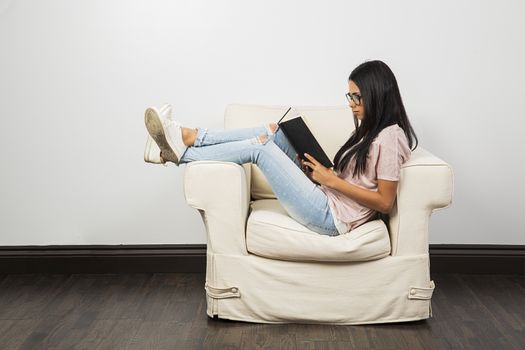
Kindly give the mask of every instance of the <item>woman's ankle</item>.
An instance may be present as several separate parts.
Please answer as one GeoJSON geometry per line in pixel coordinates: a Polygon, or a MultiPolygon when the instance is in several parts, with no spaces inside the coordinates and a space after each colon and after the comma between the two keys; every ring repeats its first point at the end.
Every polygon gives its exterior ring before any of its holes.
{"type": "Polygon", "coordinates": [[[183,139],[184,144],[189,147],[194,145],[196,138],[197,133],[197,129],[183,127],[182,129],[183,139]]]}

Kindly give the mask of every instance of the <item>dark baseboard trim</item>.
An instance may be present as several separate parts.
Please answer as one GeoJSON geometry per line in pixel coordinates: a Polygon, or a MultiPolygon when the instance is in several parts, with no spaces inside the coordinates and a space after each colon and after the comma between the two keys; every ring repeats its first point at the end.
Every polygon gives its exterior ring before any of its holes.
{"type": "MultiPolygon", "coordinates": [[[[180,273],[195,272],[204,273],[206,268],[206,244],[201,244],[166,245],[59,245],[37,246],[0,246],[0,273],[153,273],[180,273]]],[[[525,274],[525,245],[497,245],[437,244],[429,246],[431,273],[521,274],[525,274]]]]}
{"type": "Polygon", "coordinates": [[[429,246],[431,272],[464,273],[499,274],[525,274],[525,245],[487,245],[465,244],[435,244],[429,246]]]}

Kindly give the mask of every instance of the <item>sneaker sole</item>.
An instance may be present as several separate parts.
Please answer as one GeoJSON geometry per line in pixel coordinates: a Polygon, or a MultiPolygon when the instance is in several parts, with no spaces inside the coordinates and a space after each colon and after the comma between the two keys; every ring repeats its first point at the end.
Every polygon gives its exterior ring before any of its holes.
{"type": "Polygon", "coordinates": [[[146,108],[145,117],[145,121],[146,127],[150,135],[157,144],[161,150],[163,154],[163,158],[166,160],[171,161],[178,165],[180,157],[171,147],[168,142],[166,138],[160,117],[157,109],[153,107],[146,108]]]}
{"type": "MultiPolygon", "coordinates": [[[[158,146],[155,142],[153,138],[148,133],[147,137],[147,141],[145,146],[144,155],[144,161],[150,163],[157,164],[161,164],[165,166],[167,166],[167,162],[162,162],[161,159],[160,154],[160,150],[158,146]]],[[[164,104],[160,109],[160,113],[164,113],[167,107],[168,109],[168,104],[164,104]]]]}

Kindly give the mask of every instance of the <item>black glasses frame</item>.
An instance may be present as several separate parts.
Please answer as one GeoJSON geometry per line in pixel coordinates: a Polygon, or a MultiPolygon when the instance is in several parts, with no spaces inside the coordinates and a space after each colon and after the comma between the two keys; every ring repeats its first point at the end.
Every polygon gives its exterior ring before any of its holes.
{"type": "Polygon", "coordinates": [[[348,102],[353,101],[356,105],[360,105],[361,104],[361,100],[362,96],[356,93],[351,93],[353,94],[347,93],[346,92],[345,96],[348,101],[348,102]]]}

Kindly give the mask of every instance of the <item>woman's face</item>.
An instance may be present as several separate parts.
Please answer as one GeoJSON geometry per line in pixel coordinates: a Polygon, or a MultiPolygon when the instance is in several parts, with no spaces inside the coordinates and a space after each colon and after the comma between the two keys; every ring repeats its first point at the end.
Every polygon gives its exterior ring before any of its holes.
{"type": "MultiPolygon", "coordinates": [[[[350,99],[349,106],[352,110],[354,116],[359,119],[362,120],[364,117],[364,104],[362,96],[359,100],[360,100],[360,104],[359,105],[355,103],[353,99],[350,99]]],[[[349,82],[349,94],[352,95],[356,95],[361,96],[360,90],[359,89],[357,85],[351,80],[349,82]]]]}

